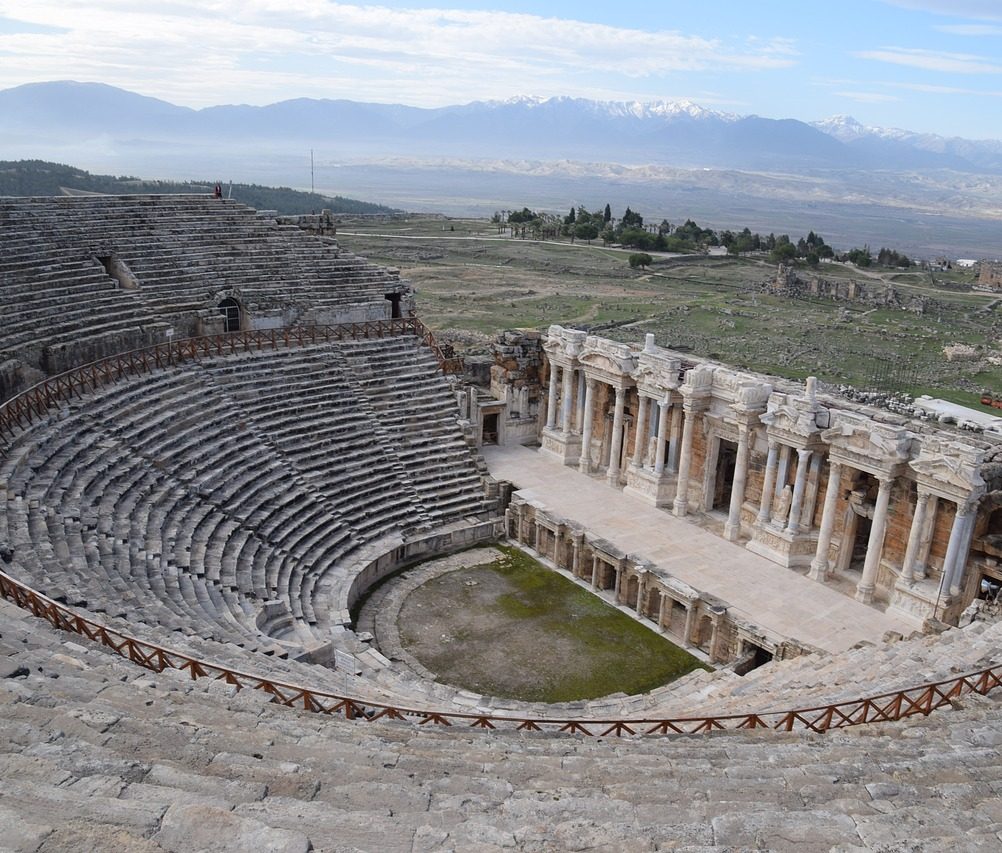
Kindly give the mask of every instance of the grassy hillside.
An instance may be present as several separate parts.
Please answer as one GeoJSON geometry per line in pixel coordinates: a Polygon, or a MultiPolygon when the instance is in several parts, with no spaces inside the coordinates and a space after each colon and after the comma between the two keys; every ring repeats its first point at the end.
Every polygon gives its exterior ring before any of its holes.
{"type": "MultiPolygon", "coordinates": [[[[109,194],[180,193],[210,193],[215,181],[173,181],[145,180],[128,176],[97,175],[66,165],[37,160],[0,161],[0,196],[33,196],[62,195],[62,188],[109,194]]],[[[315,193],[303,192],[284,187],[275,188],[251,184],[224,184],[224,195],[255,208],[273,210],[289,215],[316,212],[326,208],[336,213],[357,214],[385,214],[396,212],[391,208],[381,205],[338,196],[329,197],[315,193]]]]}

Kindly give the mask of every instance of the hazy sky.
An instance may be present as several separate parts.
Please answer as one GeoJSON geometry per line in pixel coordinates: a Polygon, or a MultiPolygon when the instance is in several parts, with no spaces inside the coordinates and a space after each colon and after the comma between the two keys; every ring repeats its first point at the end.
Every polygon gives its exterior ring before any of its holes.
{"type": "Polygon", "coordinates": [[[865,123],[970,137],[1002,139],[1002,0],[843,0],[837,3],[784,0],[689,2],[526,2],[522,0],[451,0],[360,5],[312,0],[147,0],[0,0],[0,89],[29,82],[64,79],[104,82],[187,106],[238,103],[263,104],[294,97],[342,98],[433,106],[518,95],[566,95],[615,100],[687,99],[724,111],[811,120],[849,113],[865,123]]]}

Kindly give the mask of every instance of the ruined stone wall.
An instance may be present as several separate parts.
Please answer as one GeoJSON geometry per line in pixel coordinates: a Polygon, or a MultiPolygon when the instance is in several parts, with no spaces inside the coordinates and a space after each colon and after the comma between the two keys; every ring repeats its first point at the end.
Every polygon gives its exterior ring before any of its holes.
{"type": "Polygon", "coordinates": [[[978,280],[978,284],[989,287],[994,290],[1002,291],[1002,263],[998,262],[981,261],[978,280]]]}
{"type": "Polygon", "coordinates": [[[931,301],[923,297],[913,297],[904,301],[898,290],[892,286],[878,281],[860,281],[853,279],[828,279],[820,275],[802,272],[792,267],[780,264],[776,276],[765,284],[765,291],[774,295],[797,299],[814,298],[879,306],[889,306],[912,309],[921,313],[929,307],[931,301]]]}
{"type": "Polygon", "coordinates": [[[544,366],[541,333],[534,331],[506,331],[500,335],[497,341],[491,346],[494,362],[490,370],[492,395],[499,399],[510,388],[519,389],[526,387],[532,389],[532,397],[538,397],[540,387],[548,378],[548,365],[544,366]]]}

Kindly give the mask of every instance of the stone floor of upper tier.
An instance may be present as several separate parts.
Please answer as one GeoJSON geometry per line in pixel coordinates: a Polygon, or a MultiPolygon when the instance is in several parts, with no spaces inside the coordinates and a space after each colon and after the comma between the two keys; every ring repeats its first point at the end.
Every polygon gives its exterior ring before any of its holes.
{"type": "Polygon", "coordinates": [[[494,478],[511,482],[520,496],[584,527],[589,535],[609,541],[627,554],[653,563],[654,567],[727,602],[730,610],[764,629],[833,653],[847,649],[861,641],[880,642],[888,630],[908,635],[915,629],[912,625],[770,561],[697,526],[692,520],[681,519],[613,488],[604,481],[584,475],[526,446],[483,447],[483,455],[494,478]]]}

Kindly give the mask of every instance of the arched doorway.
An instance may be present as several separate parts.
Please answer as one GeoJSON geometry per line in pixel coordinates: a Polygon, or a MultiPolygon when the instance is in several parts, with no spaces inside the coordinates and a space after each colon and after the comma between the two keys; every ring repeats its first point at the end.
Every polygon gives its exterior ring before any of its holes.
{"type": "Polygon", "coordinates": [[[242,310],[240,305],[237,300],[231,297],[225,297],[219,304],[218,309],[224,318],[224,332],[233,332],[240,331],[242,326],[242,310]]]}

